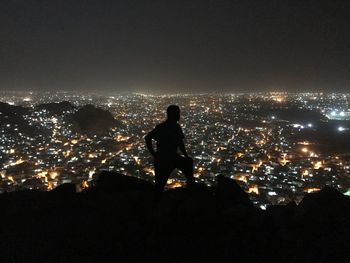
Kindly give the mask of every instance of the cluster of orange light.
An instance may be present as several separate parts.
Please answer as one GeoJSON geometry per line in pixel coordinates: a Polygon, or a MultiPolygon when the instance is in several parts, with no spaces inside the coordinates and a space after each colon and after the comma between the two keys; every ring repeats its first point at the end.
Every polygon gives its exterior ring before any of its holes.
{"type": "Polygon", "coordinates": [[[132,142],[131,144],[127,144],[125,148],[126,151],[128,151],[132,149],[133,145],[132,142]]]}
{"type": "Polygon", "coordinates": [[[12,176],[8,176],[7,179],[13,183],[15,182],[13,177],[12,176]]]}
{"type": "Polygon", "coordinates": [[[123,142],[129,140],[130,137],[121,135],[119,135],[121,134],[117,135],[114,139],[119,142],[123,142]]]}
{"type": "Polygon", "coordinates": [[[283,167],[284,166],[291,160],[289,160],[285,157],[287,157],[287,154],[283,154],[281,159],[280,163],[283,167]]]}
{"type": "Polygon", "coordinates": [[[283,96],[272,96],[272,99],[277,102],[281,102],[285,101],[285,97],[283,96]]]}
{"type": "Polygon", "coordinates": [[[167,188],[174,189],[172,188],[176,188],[183,187],[183,183],[176,181],[177,182],[173,182],[169,184],[167,184],[167,188]]]}
{"type": "Polygon", "coordinates": [[[89,153],[88,158],[91,158],[89,159],[93,158],[97,158],[97,154],[95,153],[89,153]]]}
{"type": "Polygon", "coordinates": [[[304,192],[309,193],[313,193],[317,192],[321,190],[320,188],[308,188],[304,189],[304,192]]]}
{"type": "Polygon", "coordinates": [[[317,169],[315,170],[322,168],[322,162],[320,161],[316,162],[314,165],[314,169],[317,169]]]}
{"type": "Polygon", "coordinates": [[[256,172],[261,165],[262,165],[262,161],[260,161],[256,164],[253,164],[252,167],[252,173],[256,172]]]}
{"type": "Polygon", "coordinates": [[[58,172],[54,171],[49,173],[49,178],[53,180],[59,175],[58,172]]]}
{"type": "Polygon", "coordinates": [[[309,175],[309,171],[308,170],[304,170],[302,173],[302,179],[304,176],[308,176],[309,175]]]}
{"type": "Polygon", "coordinates": [[[263,140],[259,140],[255,143],[260,146],[261,146],[265,144],[266,144],[266,140],[262,139],[263,140]]]}
{"type": "Polygon", "coordinates": [[[46,182],[48,181],[47,176],[48,172],[47,171],[44,171],[40,172],[36,174],[36,178],[43,179],[44,179],[45,183],[46,182]]]}
{"type": "Polygon", "coordinates": [[[194,173],[194,177],[197,178],[198,178],[202,175],[201,174],[204,170],[204,168],[202,167],[200,167],[196,170],[198,171],[194,173]]]}
{"type": "Polygon", "coordinates": [[[236,153],[234,156],[235,160],[239,158],[245,154],[238,152],[240,153],[236,153]]]}
{"type": "Polygon", "coordinates": [[[96,171],[96,168],[93,168],[93,169],[89,171],[89,179],[93,179],[92,178],[96,171]]]}
{"type": "Polygon", "coordinates": [[[21,159],[17,159],[19,160],[16,160],[15,164],[18,165],[23,163],[25,161],[21,159]]]}
{"type": "Polygon", "coordinates": [[[304,153],[307,153],[309,151],[308,148],[304,147],[300,150],[304,153]]]}
{"type": "Polygon", "coordinates": [[[139,157],[135,156],[134,157],[135,163],[138,165],[140,165],[141,161],[139,157]]]}
{"type": "Polygon", "coordinates": [[[47,190],[51,190],[55,187],[54,186],[53,182],[48,182],[47,190]]]}
{"type": "Polygon", "coordinates": [[[246,183],[248,182],[247,177],[244,175],[238,175],[234,177],[235,180],[240,181],[246,183]]]}
{"type": "Polygon", "coordinates": [[[259,190],[258,185],[252,185],[248,188],[247,192],[249,193],[253,193],[257,195],[261,194],[259,192],[259,190]]]}
{"type": "Polygon", "coordinates": [[[89,185],[88,181],[84,180],[81,184],[82,189],[85,189],[89,187],[89,185]]]}
{"type": "Polygon", "coordinates": [[[301,141],[303,142],[298,142],[299,145],[310,145],[310,142],[306,141],[301,141]]]}
{"type": "Polygon", "coordinates": [[[143,170],[147,173],[152,174],[154,177],[155,174],[154,169],[153,169],[150,167],[145,167],[143,170]]]}

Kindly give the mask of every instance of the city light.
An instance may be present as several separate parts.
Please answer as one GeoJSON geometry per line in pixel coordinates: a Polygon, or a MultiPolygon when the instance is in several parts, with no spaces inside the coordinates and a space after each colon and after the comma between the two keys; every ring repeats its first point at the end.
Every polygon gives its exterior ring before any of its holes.
{"type": "MultiPolygon", "coordinates": [[[[63,183],[74,183],[80,191],[90,186],[89,182],[97,178],[99,173],[106,170],[137,177],[153,182],[155,175],[153,161],[145,145],[144,136],[166,117],[165,110],[169,104],[178,104],[182,110],[181,123],[185,137],[185,142],[190,155],[194,160],[194,176],[197,182],[216,187],[216,175],[221,174],[235,180],[258,206],[267,207],[271,204],[287,203],[321,187],[325,181],[340,189],[350,189],[349,174],[350,154],[342,144],[337,144],[332,154],[322,151],[323,146],[333,147],[332,143],[320,140],[315,136],[303,136],[316,133],[331,121],[312,119],[303,120],[304,116],[295,116],[289,120],[288,114],[277,115],[279,109],[274,106],[272,112],[261,113],[259,109],[267,104],[280,105],[286,111],[296,106],[305,111],[315,111],[333,114],[337,121],[336,131],[346,135],[349,130],[345,124],[340,124],[338,118],[347,118],[348,104],[341,105],[340,101],[344,101],[344,97],[330,96],[330,100],[318,99],[320,94],[273,94],[267,93],[234,95],[171,95],[153,96],[136,94],[107,96],[84,95],[76,96],[66,93],[62,98],[57,94],[33,94],[30,101],[17,100],[12,96],[3,95],[3,101],[10,101],[21,107],[32,105],[28,112],[23,117],[34,129],[38,128],[38,132],[29,135],[13,122],[0,122],[0,131],[1,151],[4,157],[0,170],[2,183],[0,191],[13,191],[24,188],[31,189],[50,190],[63,183]],[[97,107],[107,110],[114,116],[118,124],[102,136],[82,133],[69,122],[69,116],[87,104],[93,104],[97,107]],[[64,100],[70,101],[75,108],[65,111],[60,115],[51,113],[44,107],[40,110],[36,110],[36,105],[64,100]],[[48,130],[48,133],[40,134],[39,130],[48,130]],[[40,180],[31,181],[32,177],[40,180]]],[[[172,174],[167,189],[185,186],[185,177],[176,169],[172,174]]]]}
{"type": "Polygon", "coordinates": [[[307,153],[309,151],[308,148],[304,147],[300,150],[304,153],[307,153]]]}

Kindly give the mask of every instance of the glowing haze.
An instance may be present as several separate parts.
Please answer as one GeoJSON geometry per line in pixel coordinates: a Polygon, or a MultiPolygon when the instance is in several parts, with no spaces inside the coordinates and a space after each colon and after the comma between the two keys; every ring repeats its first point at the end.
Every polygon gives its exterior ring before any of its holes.
{"type": "Polygon", "coordinates": [[[243,91],[276,90],[295,91],[303,90],[346,91],[350,85],[350,36],[349,31],[350,3],[346,1],[244,0],[144,1],[130,0],[126,1],[82,0],[78,1],[46,0],[4,0],[0,7],[0,27],[1,31],[0,54],[0,89],[77,90],[100,91],[184,92],[243,91]]]}

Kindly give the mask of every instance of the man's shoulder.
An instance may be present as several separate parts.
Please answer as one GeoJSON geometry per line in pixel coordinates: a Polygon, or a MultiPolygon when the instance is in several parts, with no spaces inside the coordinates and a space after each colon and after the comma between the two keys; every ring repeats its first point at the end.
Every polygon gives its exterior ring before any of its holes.
{"type": "Polygon", "coordinates": [[[153,133],[157,133],[157,134],[168,128],[165,122],[163,122],[158,124],[157,124],[153,130],[152,131],[153,133]]]}
{"type": "Polygon", "coordinates": [[[157,124],[154,129],[153,129],[145,136],[148,137],[153,138],[159,134],[159,131],[162,130],[162,123],[158,124],[157,124]]]}
{"type": "Polygon", "coordinates": [[[158,124],[155,126],[155,129],[161,129],[167,126],[166,122],[162,122],[158,124]]]}

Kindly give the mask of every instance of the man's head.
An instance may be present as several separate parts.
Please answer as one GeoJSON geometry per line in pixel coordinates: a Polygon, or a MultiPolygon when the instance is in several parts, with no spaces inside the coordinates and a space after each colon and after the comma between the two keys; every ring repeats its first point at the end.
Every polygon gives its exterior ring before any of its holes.
{"type": "Polygon", "coordinates": [[[167,116],[168,120],[175,121],[176,121],[176,122],[180,120],[180,108],[176,105],[170,105],[169,107],[168,105],[167,112],[167,116]]]}

